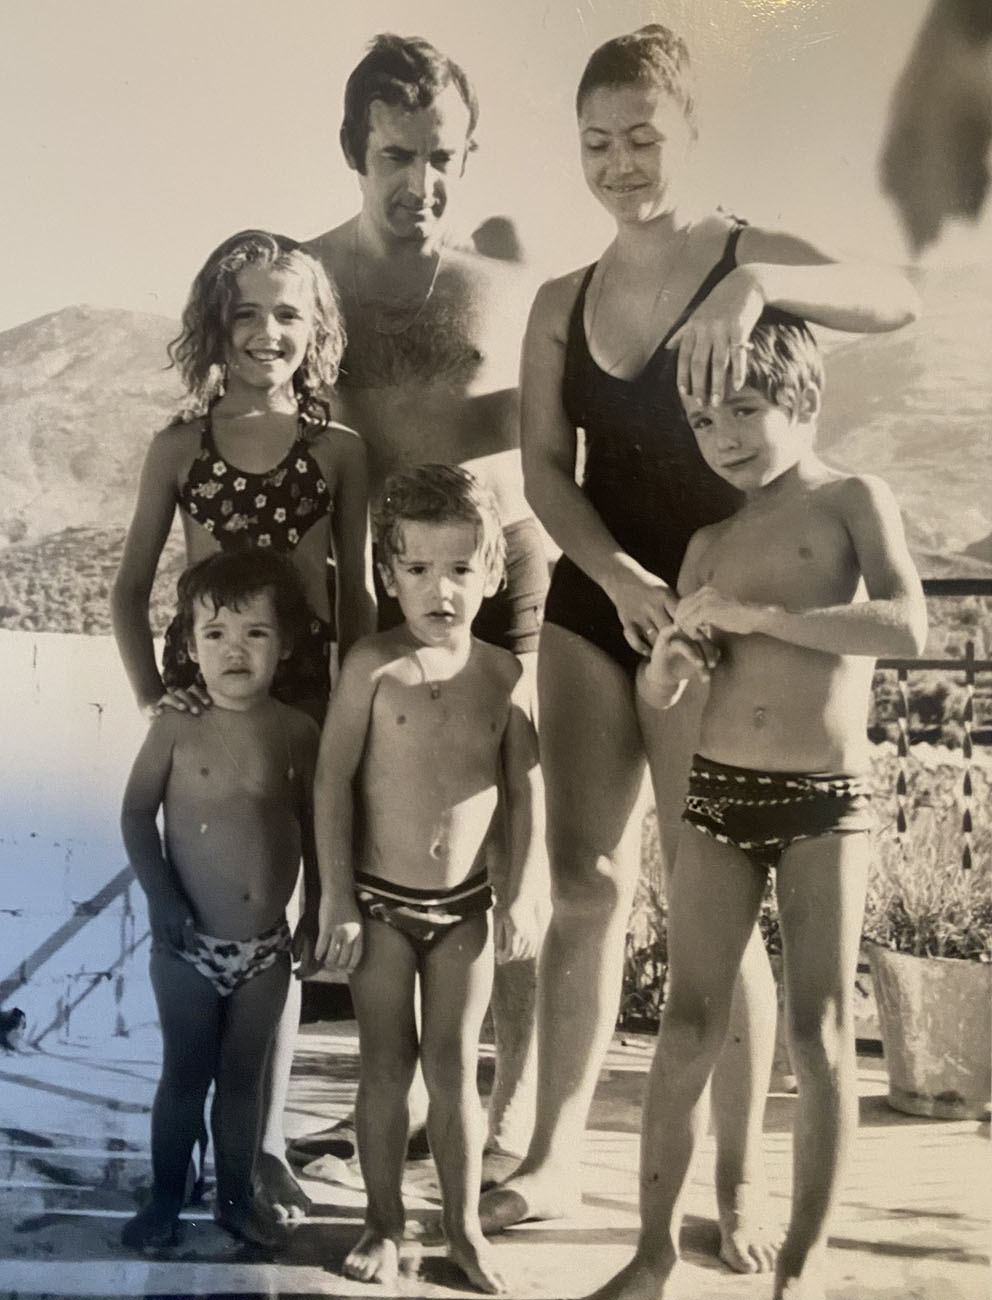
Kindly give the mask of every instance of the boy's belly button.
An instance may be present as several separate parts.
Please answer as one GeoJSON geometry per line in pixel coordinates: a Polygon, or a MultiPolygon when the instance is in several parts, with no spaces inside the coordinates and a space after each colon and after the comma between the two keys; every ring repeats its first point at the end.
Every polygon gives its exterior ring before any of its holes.
{"type": "Polygon", "coordinates": [[[754,707],[752,715],[755,727],[764,727],[766,723],[766,707],[759,705],[754,707]]]}

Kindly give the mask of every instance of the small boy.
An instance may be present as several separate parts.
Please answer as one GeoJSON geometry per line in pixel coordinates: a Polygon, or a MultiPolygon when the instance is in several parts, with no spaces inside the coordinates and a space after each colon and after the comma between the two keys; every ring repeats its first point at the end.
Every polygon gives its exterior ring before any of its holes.
{"type": "Polygon", "coordinates": [[[670,981],[645,1108],[640,1182],[642,1225],[636,1257],[595,1295],[660,1298],[677,1259],[680,1197],[704,1115],[704,1089],[725,1034],[738,965],[758,914],[768,872],[774,868],[783,941],[790,1045],[798,1081],[792,1214],[776,1268],[775,1297],[821,1297],[827,1222],[857,1115],[852,998],[869,855],[867,713],[875,656],[918,655],[926,637],[926,617],[921,585],[908,552],[897,507],[887,486],[874,477],[841,474],[822,463],[812,450],[824,373],[815,341],[803,322],[771,311],[761,317],[746,348],[744,385],[709,405],[687,396],[685,410],[705,462],[746,498],[735,516],[695,533],[681,569],[675,623],[660,632],[637,680],[643,706],[668,708],[694,673],[711,681],[668,900],[670,981]]]}
{"type": "Polygon", "coordinates": [[[214,707],[197,714],[166,709],[154,719],[132,769],[123,800],[122,833],[130,861],[147,898],[152,940],[150,971],[163,1033],[163,1068],[152,1111],[153,1188],[150,1203],[124,1226],[123,1244],[138,1248],[178,1244],[188,1162],[201,1129],[205,1099],[212,1080],[217,1085],[211,1115],[217,1179],[215,1219],[239,1239],[270,1249],[285,1244],[287,1234],[265,1202],[251,1194],[264,1064],[287,995],[293,942],[285,916],[304,852],[312,856],[311,790],[318,740],[317,724],[299,710],[276,701],[269,694],[278,663],[290,654],[294,636],[306,617],[305,598],[293,565],[275,554],[252,550],[216,554],[187,569],[177,585],[180,624],[189,653],[198,664],[214,707]],[[164,845],[155,820],[160,807],[164,810],[164,845]]]}
{"type": "Polygon", "coordinates": [[[360,1035],[360,1079],[356,1108],[357,1143],[368,1199],[364,1232],[344,1263],[346,1275],[395,1286],[405,1221],[401,1185],[408,1126],[407,1096],[419,1054],[429,1095],[428,1134],[440,1181],[448,1252],[475,1285],[490,1294],[502,1289],[478,1221],[483,1134],[476,1078],[478,1039],[492,984],[493,942],[488,912],[494,901],[485,866],[486,835],[503,799],[509,822],[510,869],[507,896],[496,900],[493,928],[497,961],[535,956],[538,936],[535,876],[542,858],[534,811],[540,792],[536,745],[520,663],[513,654],[473,638],[470,627],[484,597],[497,591],[503,572],[503,536],[495,501],[469,473],[457,467],[427,464],[388,479],[375,523],[384,587],[399,601],[405,621],[397,628],[363,639],[349,652],[321,736],[315,791],[316,830],[321,893],[316,959],[349,972],[360,1035]],[[413,997],[418,974],[422,993],[422,1031],[418,1042],[413,997]]]}

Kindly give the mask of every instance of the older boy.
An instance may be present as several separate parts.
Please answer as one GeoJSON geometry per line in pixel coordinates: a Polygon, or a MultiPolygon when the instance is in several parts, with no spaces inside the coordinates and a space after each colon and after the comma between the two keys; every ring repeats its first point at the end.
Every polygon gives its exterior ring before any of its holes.
{"type": "Polygon", "coordinates": [[[505,795],[510,853],[508,880],[495,903],[496,960],[533,959],[538,939],[535,875],[540,871],[540,783],[524,675],[515,655],[473,637],[471,627],[484,597],[493,593],[502,579],[504,542],[494,498],[460,467],[425,465],[387,480],[375,527],[383,581],[402,609],[403,624],[357,643],[344,664],[323,731],[315,790],[321,897],[315,957],[349,973],[359,1027],[362,1062],[356,1112],[359,1157],[369,1199],[364,1233],[345,1261],[346,1275],[395,1286],[404,1221],[401,1184],[409,1121],[408,1092],[419,1057],[429,1096],[427,1130],[438,1169],[449,1253],[475,1286],[490,1293],[502,1289],[479,1225],[477,1204],[481,1175],[483,1136],[476,1080],[478,1038],[492,986],[491,889],[486,866],[486,837],[505,795]],[[419,1037],[414,1013],[415,981],[422,989],[422,1029],[419,1037]]]}
{"type": "Polygon", "coordinates": [[[596,1296],[661,1297],[677,1259],[679,1200],[705,1110],[704,1090],[726,1030],[737,967],[757,915],[768,871],[774,868],[784,948],[790,1043],[798,1081],[792,1214],[776,1268],[775,1297],[822,1297],[822,1259],[843,1156],[857,1122],[852,997],[869,853],[866,720],[874,656],[919,654],[926,635],[925,606],[893,496],[878,478],[840,474],[820,461],[812,448],[822,388],[822,365],[807,326],[780,313],[765,313],[747,345],[745,386],[709,403],[685,397],[686,413],[705,461],[746,496],[744,505],[730,520],[699,530],[690,542],[679,579],[676,621],[657,637],[650,662],[639,671],[638,688],[647,707],[668,708],[694,673],[711,681],[683,817],[685,821],[669,893],[670,984],[645,1106],[641,1176],[642,1229],[636,1255],[596,1296]]]}

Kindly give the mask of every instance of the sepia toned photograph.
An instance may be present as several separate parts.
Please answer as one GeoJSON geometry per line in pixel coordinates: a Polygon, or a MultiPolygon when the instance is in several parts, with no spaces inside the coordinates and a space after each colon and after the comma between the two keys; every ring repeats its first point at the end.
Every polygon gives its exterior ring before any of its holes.
{"type": "Polygon", "coordinates": [[[595,1297],[637,1300],[978,1300],[990,1294],[992,1028],[992,13],[987,0],[299,0],[271,8],[250,0],[0,0],[0,261],[0,671],[0,1297],[595,1297]]]}

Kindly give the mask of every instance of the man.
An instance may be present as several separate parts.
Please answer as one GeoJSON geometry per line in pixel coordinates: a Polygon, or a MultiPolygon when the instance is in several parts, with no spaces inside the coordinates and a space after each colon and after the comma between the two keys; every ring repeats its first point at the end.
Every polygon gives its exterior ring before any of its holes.
{"type": "MultiPolygon", "coordinates": [[[[451,202],[464,175],[479,111],[474,92],[461,68],[423,39],[377,36],[347,81],[340,143],[362,191],[360,213],[309,243],[336,284],[342,302],[348,341],[339,382],[340,418],[360,433],[367,445],[373,502],[388,474],[426,461],[460,465],[470,471],[496,496],[507,541],[507,584],[485,603],[472,628],[476,635],[515,652],[532,674],[549,571],[543,536],[524,499],[520,454],[517,376],[520,346],[534,285],[518,266],[445,242],[451,202]]],[[[492,1006],[496,1040],[496,1076],[490,1104],[487,1175],[507,1172],[495,1155],[525,1152],[533,1119],[535,962],[510,963],[498,968],[492,1006]]],[[[296,1159],[338,1149],[327,1133],[293,1145],[296,1159]]],[[[492,234],[492,222],[485,224],[487,248],[516,251],[502,223],[492,234]]],[[[422,1081],[411,1094],[411,1129],[422,1126],[426,1101],[422,1081]]],[[[403,617],[380,589],[380,624],[391,627],[403,617]]],[[[490,871],[498,892],[505,854],[490,851],[490,871]]]]}

